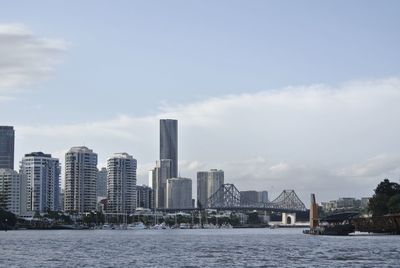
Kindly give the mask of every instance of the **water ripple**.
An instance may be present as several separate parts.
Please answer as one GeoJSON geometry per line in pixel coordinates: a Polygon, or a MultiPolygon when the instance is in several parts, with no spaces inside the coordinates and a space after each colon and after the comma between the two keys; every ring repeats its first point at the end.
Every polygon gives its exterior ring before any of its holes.
{"type": "Polygon", "coordinates": [[[302,234],[301,230],[291,229],[235,229],[231,230],[165,230],[119,231],[115,230],[81,231],[17,231],[0,233],[0,267],[7,267],[186,267],[367,267],[400,267],[400,236],[392,236],[327,237],[323,236],[307,236],[302,234]]]}

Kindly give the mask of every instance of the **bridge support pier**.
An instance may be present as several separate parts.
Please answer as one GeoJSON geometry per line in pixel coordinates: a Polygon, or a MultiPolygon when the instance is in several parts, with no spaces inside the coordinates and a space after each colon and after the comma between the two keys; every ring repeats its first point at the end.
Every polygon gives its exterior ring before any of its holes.
{"type": "Polygon", "coordinates": [[[294,225],[296,222],[296,214],[294,213],[282,213],[282,224],[285,225],[294,225]]]}

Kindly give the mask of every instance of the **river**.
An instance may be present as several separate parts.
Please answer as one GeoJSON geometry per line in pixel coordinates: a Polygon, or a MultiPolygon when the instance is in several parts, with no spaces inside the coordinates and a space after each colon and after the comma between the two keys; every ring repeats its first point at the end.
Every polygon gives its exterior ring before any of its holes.
{"type": "Polygon", "coordinates": [[[303,235],[301,229],[211,229],[207,230],[80,230],[73,231],[63,230],[34,231],[27,230],[0,232],[0,267],[6,267],[400,267],[400,236],[360,236],[338,237],[303,235]]]}

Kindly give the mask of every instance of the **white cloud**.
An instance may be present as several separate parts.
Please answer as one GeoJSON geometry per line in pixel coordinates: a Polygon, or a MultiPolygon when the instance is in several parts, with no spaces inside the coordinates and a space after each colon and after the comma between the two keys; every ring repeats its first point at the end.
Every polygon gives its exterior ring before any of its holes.
{"type": "Polygon", "coordinates": [[[55,65],[60,59],[60,55],[64,53],[66,49],[66,43],[61,40],[46,38],[41,38],[34,35],[26,26],[19,24],[0,24],[0,94],[8,94],[15,89],[23,87],[41,79],[48,77],[55,65]]]}
{"type": "Polygon", "coordinates": [[[335,87],[323,85],[296,87],[265,91],[253,94],[232,95],[171,107],[164,106],[158,114],[144,117],[136,117],[121,115],[113,119],[91,123],[43,126],[16,126],[18,147],[26,151],[42,149],[48,152],[63,151],[72,146],[85,144],[99,153],[100,162],[104,163],[106,158],[114,152],[126,151],[138,158],[140,183],[147,183],[147,170],[153,165],[158,157],[158,119],[163,118],[175,118],[179,120],[179,154],[181,175],[193,178],[195,189],[196,171],[212,168],[219,168],[225,171],[226,181],[235,183],[239,189],[270,189],[272,197],[284,189],[295,189],[304,200],[308,200],[309,192],[315,192],[323,200],[346,196],[361,196],[370,195],[380,179],[388,174],[397,179],[400,166],[400,127],[398,123],[400,112],[400,78],[383,79],[385,80],[351,82],[335,87]]]}
{"type": "MultiPolygon", "coordinates": [[[[398,171],[400,167],[400,154],[394,155],[381,154],[383,155],[378,155],[366,160],[365,162],[354,165],[353,164],[350,168],[346,168],[339,170],[337,174],[340,176],[356,177],[377,176],[394,171],[398,171]]],[[[398,174],[400,178],[400,173],[398,173],[398,174]]]]}

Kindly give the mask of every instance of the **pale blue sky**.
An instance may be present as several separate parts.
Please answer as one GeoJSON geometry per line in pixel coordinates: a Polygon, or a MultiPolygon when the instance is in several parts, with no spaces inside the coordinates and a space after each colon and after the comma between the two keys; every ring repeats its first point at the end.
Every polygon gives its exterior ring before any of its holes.
{"type": "MultiPolygon", "coordinates": [[[[164,102],[174,104],[203,99],[209,97],[315,83],[334,83],[357,79],[371,79],[398,75],[400,71],[400,25],[399,15],[400,5],[398,1],[2,1],[0,23],[21,23],[27,26],[35,36],[61,39],[68,43],[67,52],[49,80],[32,85],[22,96],[24,105],[11,117],[17,122],[54,122],[58,121],[73,122],[109,118],[118,113],[140,115],[152,113],[164,102]],[[87,114],[73,108],[86,106],[87,114]],[[26,113],[33,113],[34,118],[26,117],[26,113]],[[31,90],[33,86],[39,90],[31,90]]],[[[15,106],[15,102],[2,105],[2,113],[15,106]]]]}
{"type": "Polygon", "coordinates": [[[241,190],[266,189],[277,194],[284,188],[294,188],[305,200],[313,190],[326,200],[343,196],[368,196],[382,177],[400,178],[400,127],[397,122],[400,115],[400,1],[108,1],[2,1],[0,11],[0,125],[16,125],[16,162],[27,152],[40,150],[63,159],[64,152],[73,146],[85,144],[99,154],[100,167],[113,152],[126,151],[138,159],[140,184],[146,182],[146,173],[158,157],[158,120],[161,116],[179,119],[179,154],[181,175],[193,178],[199,169],[222,168],[226,173],[226,181],[236,183],[241,190]]]}

